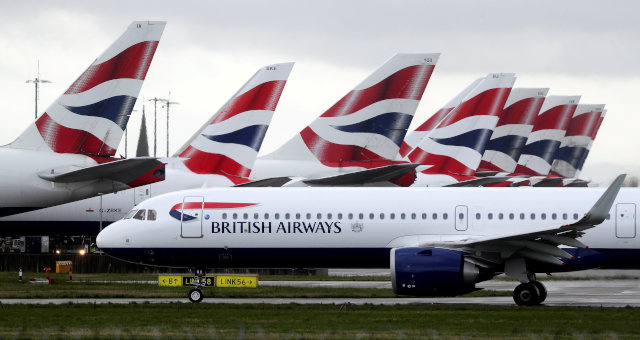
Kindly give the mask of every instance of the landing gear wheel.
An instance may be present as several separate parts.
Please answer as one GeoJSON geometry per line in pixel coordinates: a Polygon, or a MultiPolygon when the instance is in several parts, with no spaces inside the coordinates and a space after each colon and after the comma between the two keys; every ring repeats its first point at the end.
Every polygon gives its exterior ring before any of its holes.
{"type": "Polygon", "coordinates": [[[530,283],[522,283],[515,288],[513,295],[514,300],[517,305],[532,306],[538,304],[540,293],[538,289],[534,284],[530,283]]]}
{"type": "Polygon", "coordinates": [[[189,293],[188,297],[190,301],[194,303],[198,303],[201,302],[204,297],[204,295],[201,289],[199,288],[194,288],[190,290],[189,293]]]}
{"type": "Polygon", "coordinates": [[[533,284],[538,289],[539,293],[538,301],[537,304],[540,304],[546,300],[547,296],[547,290],[546,288],[541,282],[537,281],[531,281],[530,284],[533,284]]]}

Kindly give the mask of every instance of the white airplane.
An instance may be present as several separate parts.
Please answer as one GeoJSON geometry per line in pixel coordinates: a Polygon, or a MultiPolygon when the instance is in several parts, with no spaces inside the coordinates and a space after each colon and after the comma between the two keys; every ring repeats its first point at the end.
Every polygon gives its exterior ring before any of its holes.
{"type": "MultiPolygon", "coordinates": [[[[513,292],[516,304],[531,305],[542,303],[546,297],[546,289],[536,278],[536,274],[604,267],[619,268],[640,268],[640,238],[636,236],[636,210],[640,202],[640,189],[620,189],[624,175],[620,175],[608,189],[600,188],[430,188],[223,188],[180,191],[152,198],[136,206],[124,219],[112,224],[98,235],[97,244],[104,253],[123,260],[151,265],[195,268],[199,271],[208,268],[294,268],[309,267],[332,268],[390,268],[394,292],[400,295],[428,296],[459,295],[475,290],[475,283],[490,279],[501,272],[522,282],[513,292]]],[[[195,288],[190,291],[189,298],[196,302],[203,298],[202,290],[195,288]]]]}
{"type": "Polygon", "coordinates": [[[112,222],[120,219],[137,204],[150,197],[168,192],[193,188],[229,186],[250,181],[248,178],[280,97],[294,63],[271,64],[259,69],[254,75],[219,111],[215,113],[173,157],[160,159],[167,164],[165,181],[88,199],[0,218],[0,235],[96,235],[105,226],[112,222]]]}
{"type": "Polygon", "coordinates": [[[0,216],[5,216],[81,199],[163,180],[164,176],[163,164],[154,158],[128,159],[124,160],[113,158],[153,57],[166,23],[157,21],[138,21],[132,23],[122,35],[88,67],[80,77],[32,124],[12,143],[0,148],[0,216]]]}

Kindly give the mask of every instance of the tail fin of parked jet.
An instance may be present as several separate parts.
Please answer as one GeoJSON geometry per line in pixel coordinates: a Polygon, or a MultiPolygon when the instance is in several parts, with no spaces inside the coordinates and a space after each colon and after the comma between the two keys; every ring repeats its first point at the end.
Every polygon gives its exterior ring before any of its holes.
{"type": "Polygon", "coordinates": [[[492,73],[483,79],[465,98],[429,135],[425,137],[407,157],[408,162],[430,166],[422,172],[429,174],[453,174],[470,176],[474,174],[480,162],[483,153],[490,136],[498,121],[515,80],[514,74],[492,73]]]}
{"type": "Polygon", "coordinates": [[[350,166],[347,162],[358,162],[350,165],[369,168],[376,165],[374,161],[393,160],[396,156],[440,54],[397,54],[309,125],[278,149],[262,159],[272,160],[290,160],[315,162],[331,168],[350,166]]]}
{"type": "Polygon", "coordinates": [[[510,94],[505,105],[505,107],[483,155],[481,163],[479,167],[479,171],[485,171],[514,172],[523,147],[525,144],[541,108],[549,88],[514,88],[510,94]]]}
{"type": "Polygon", "coordinates": [[[559,147],[552,165],[551,175],[572,178],[576,176],[580,167],[584,162],[599,126],[602,121],[601,119],[604,109],[604,104],[595,105],[579,104],[569,125],[566,133],[559,147]]]}
{"type": "Polygon", "coordinates": [[[535,124],[519,159],[516,168],[515,173],[536,176],[544,176],[548,175],[555,155],[566,132],[572,117],[580,100],[580,96],[548,96],[545,101],[536,120],[535,124]]]}
{"type": "Polygon", "coordinates": [[[413,131],[406,136],[400,148],[397,159],[403,159],[407,154],[413,150],[418,143],[434,129],[455,107],[459,105],[462,101],[479,83],[484,78],[478,78],[452,99],[426,121],[413,131]]]}
{"type": "Polygon", "coordinates": [[[588,155],[602,123],[607,112],[606,108],[602,113],[590,136],[591,137],[591,141],[589,143],[587,147],[587,151],[584,155],[584,156],[580,161],[578,165],[578,170],[576,174],[575,173],[575,177],[579,176],[588,155]]]}
{"type": "Polygon", "coordinates": [[[281,95],[294,63],[283,63],[265,66],[258,71],[217,113],[212,116],[176,154],[177,157],[185,158],[184,163],[190,171],[200,174],[219,174],[227,177],[236,184],[245,182],[251,171],[281,95]]]}
{"type": "Polygon", "coordinates": [[[158,21],[139,21],[131,23],[124,33],[86,69],[78,79],[27,129],[8,147],[41,150],[50,150],[57,153],[70,153],[94,156],[114,156],[118,146],[162,34],[166,23],[158,21]]]}

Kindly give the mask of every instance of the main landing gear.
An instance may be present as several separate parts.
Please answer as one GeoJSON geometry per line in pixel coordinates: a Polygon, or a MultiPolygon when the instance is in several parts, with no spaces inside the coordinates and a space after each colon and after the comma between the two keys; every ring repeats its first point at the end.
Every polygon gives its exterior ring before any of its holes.
{"type": "Polygon", "coordinates": [[[547,295],[547,291],[545,287],[541,282],[533,280],[533,281],[522,283],[514,289],[513,296],[514,300],[517,305],[528,306],[538,305],[545,301],[547,295]]]}
{"type": "Polygon", "coordinates": [[[531,306],[538,305],[545,301],[547,295],[547,291],[545,287],[541,282],[537,281],[535,273],[528,271],[526,265],[526,261],[522,258],[515,258],[505,261],[505,275],[518,279],[521,283],[514,289],[513,298],[517,305],[526,306],[531,306]]]}
{"type": "Polygon", "coordinates": [[[193,303],[198,303],[202,301],[204,297],[204,293],[203,293],[202,289],[205,285],[203,281],[204,270],[199,269],[195,270],[196,274],[193,281],[189,284],[195,287],[190,290],[188,296],[189,300],[193,303]]]}

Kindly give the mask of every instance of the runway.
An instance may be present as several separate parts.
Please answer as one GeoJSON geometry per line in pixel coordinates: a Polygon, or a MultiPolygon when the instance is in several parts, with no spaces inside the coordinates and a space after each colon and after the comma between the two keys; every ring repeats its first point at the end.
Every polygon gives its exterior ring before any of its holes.
{"type": "MultiPolygon", "coordinates": [[[[543,305],[550,306],[629,307],[640,307],[640,280],[552,280],[543,281],[548,291],[548,297],[543,305]]],[[[207,289],[205,289],[205,298],[201,303],[222,304],[320,304],[341,305],[348,303],[355,305],[371,304],[378,305],[436,304],[470,304],[514,306],[512,297],[457,297],[435,298],[334,298],[241,298],[207,298],[207,289]]],[[[133,299],[128,298],[108,299],[0,299],[0,304],[52,304],[83,303],[95,304],[164,303],[189,303],[189,299],[185,298],[155,298],[133,299]]],[[[259,283],[264,286],[323,287],[338,288],[368,288],[391,289],[391,283],[387,281],[264,281],[259,283]]],[[[514,281],[491,280],[476,285],[489,290],[512,291],[518,283],[514,281]]]]}

